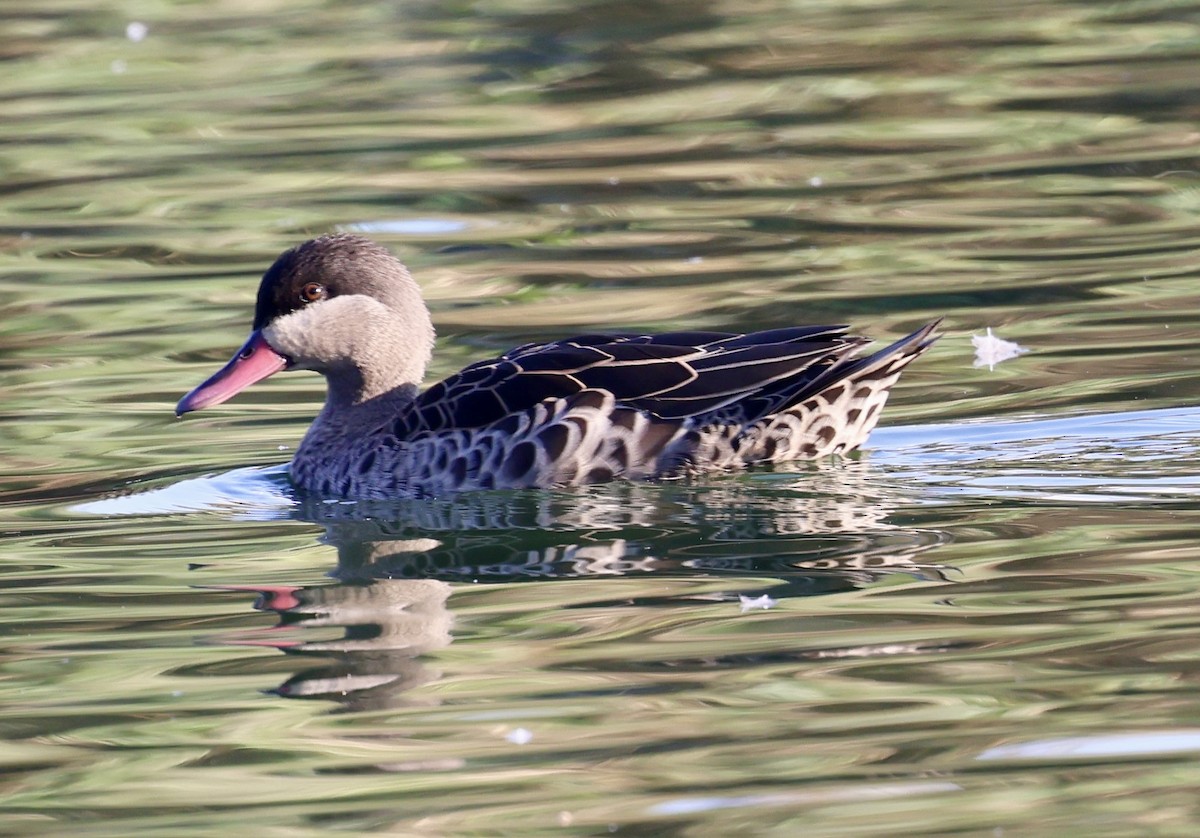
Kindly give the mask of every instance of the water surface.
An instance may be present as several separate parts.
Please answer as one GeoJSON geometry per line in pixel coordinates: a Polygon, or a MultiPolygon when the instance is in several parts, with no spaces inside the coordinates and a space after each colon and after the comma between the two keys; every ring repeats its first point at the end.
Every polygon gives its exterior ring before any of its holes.
{"type": "Polygon", "coordinates": [[[1200,530],[1196,361],[1200,9],[1195,3],[562,3],[408,4],[325,2],[126,5],[16,0],[0,9],[0,172],[0,584],[5,628],[0,635],[0,821],[6,834],[460,833],[1181,835],[1196,832],[1200,715],[1195,533],[1200,530]],[[276,377],[220,407],[177,422],[171,407],[242,342],[259,274],[282,248],[331,229],[366,232],[408,261],[430,302],[439,336],[434,376],[520,343],[586,330],[763,328],[838,321],[887,340],[944,315],[946,337],[904,376],[863,456],[696,480],[382,504],[316,503],[295,497],[281,468],[320,402],[319,382],[305,373],[276,377]],[[1031,351],[994,367],[974,366],[971,338],[988,328],[1031,351]]]}

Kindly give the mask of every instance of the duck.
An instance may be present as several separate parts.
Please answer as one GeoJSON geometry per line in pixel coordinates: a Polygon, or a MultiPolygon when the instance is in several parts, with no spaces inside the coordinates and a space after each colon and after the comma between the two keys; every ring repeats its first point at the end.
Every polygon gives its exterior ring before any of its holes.
{"type": "Polygon", "coordinates": [[[288,465],[296,489],[318,497],[381,500],[445,496],[473,490],[567,487],[619,479],[658,480],[852,452],[864,445],[900,373],[936,341],[937,320],[869,355],[859,352],[869,340],[849,334],[849,326],[793,326],[746,333],[703,331],[589,333],[543,343],[525,343],[495,358],[480,361],[423,390],[422,384],[436,341],[431,315],[409,270],[387,248],[354,233],[321,235],[283,252],[261,278],[249,338],[224,367],[184,396],[176,407],[177,416],[218,405],[255,383],[282,371],[309,370],[325,376],[327,397],[288,465]]]}

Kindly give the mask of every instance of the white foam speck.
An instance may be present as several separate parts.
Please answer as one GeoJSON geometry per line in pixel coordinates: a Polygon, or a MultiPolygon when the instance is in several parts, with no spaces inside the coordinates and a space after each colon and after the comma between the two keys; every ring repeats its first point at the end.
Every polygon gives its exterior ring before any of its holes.
{"type": "Polygon", "coordinates": [[[514,729],[505,735],[505,739],[512,744],[521,745],[527,744],[533,740],[533,733],[526,728],[520,727],[514,729]]]}

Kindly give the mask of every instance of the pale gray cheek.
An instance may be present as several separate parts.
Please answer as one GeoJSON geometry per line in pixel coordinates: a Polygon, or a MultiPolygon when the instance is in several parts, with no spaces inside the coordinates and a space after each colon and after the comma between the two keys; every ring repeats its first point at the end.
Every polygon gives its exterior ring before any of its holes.
{"type": "Polygon", "coordinates": [[[263,335],[274,348],[301,364],[322,366],[349,358],[370,348],[369,343],[364,345],[364,335],[379,333],[381,305],[372,299],[355,296],[348,296],[315,303],[279,318],[263,329],[263,335]]]}
{"type": "Polygon", "coordinates": [[[296,367],[305,368],[316,362],[323,360],[328,353],[328,348],[320,338],[319,324],[314,309],[306,309],[283,317],[263,329],[263,334],[268,343],[279,352],[292,359],[296,367]]]}

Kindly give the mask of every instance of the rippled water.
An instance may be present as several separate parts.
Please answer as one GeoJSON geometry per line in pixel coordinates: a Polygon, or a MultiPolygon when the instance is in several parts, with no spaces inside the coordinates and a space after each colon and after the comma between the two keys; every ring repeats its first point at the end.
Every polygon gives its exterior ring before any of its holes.
{"type": "Polygon", "coordinates": [[[491,3],[241,2],[131,4],[14,0],[0,8],[0,538],[0,830],[6,834],[461,833],[1182,835],[1200,831],[1200,620],[1197,373],[1200,5],[1185,2],[491,3]],[[588,329],[768,327],[842,321],[883,340],[945,315],[947,336],[905,375],[863,457],[689,481],[384,504],[312,503],[295,498],[281,468],[321,399],[314,376],[279,376],[217,409],[176,422],[171,406],[243,340],[258,275],[278,252],[315,232],[363,231],[385,242],[414,268],[440,330],[435,375],[519,343],[588,329]],[[994,367],[975,366],[971,338],[988,328],[1031,351],[994,367]]]}

